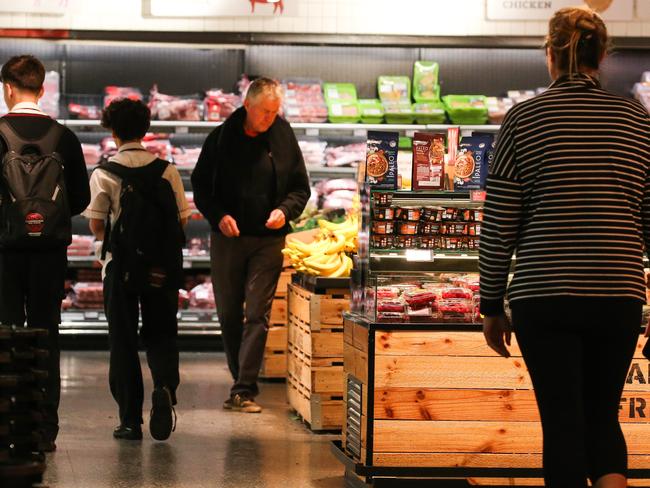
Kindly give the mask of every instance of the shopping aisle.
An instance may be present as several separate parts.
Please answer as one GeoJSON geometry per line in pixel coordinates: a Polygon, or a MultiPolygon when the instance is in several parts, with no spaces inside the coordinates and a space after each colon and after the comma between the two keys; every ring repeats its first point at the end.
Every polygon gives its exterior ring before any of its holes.
{"type": "MultiPolygon", "coordinates": [[[[108,390],[107,375],[108,355],[104,352],[63,352],[62,357],[62,383],[61,432],[57,441],[58,451],[48,457],[47,482],[51,488],[154,488],[203,488],[273,488],[287,486],[294,488],[343,488],[343,468],[330,452],[329,443],[335,436],[313,434],[298,421],[293,419],[285,400],[285,385],[281,383],[263,383],[259,401],[266,409],[259,415],[224,412],[220,407],[228,392],[229,380],[224,354],[184,353],[181,357],[181,386],[179,390],[178,421],[177,429],[168,442],[156,442],[151,439],[146,423],[143,430],[145,438],[142,442],[116,441],[111,435],[116,423],[116,408],[108,390]]],[[[151,392],[151,381],[146,375],[146,391],[151,392]]],[[[144,402],[147,413],[150,405],[150,393],[144,402]]]]}

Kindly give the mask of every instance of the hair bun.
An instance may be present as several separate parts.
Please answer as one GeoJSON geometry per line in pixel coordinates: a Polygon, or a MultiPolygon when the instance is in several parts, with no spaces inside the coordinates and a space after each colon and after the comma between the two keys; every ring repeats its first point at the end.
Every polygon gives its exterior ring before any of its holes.
{"type": "Polygon", "coordinates": [[[576,22],[576,28],[583,31],[584,32],[593,32],[597,30],[597,27],[594,21],[590,19],[585,17],[580,17],[576,22]]]}

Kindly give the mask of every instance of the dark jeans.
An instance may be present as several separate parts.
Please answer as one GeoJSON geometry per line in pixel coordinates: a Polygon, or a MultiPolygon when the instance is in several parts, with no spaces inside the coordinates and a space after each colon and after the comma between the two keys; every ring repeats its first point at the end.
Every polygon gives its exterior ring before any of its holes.
{"type": "Polygon", "coordinates": [[[641,329],[641,304],[638,300],[609,298],[595,299],[562,297],[514,302],[511,305],[514,331],[532,380],[542,422],[544,446],[543,458],[546,487],[587,487],[587,476],[594,482],[603,475],[613,473],[627,475],[627,448],[618,420],[620,398],[641,329]]]}
{"type": "Polygon", "coordinates": [[[212,234],[211,249],[212,278],[216,303],[228,365],[234,381],[231,393],[255,397],[259,392],[257,381],[265,346],[273,298],[282,266],[283,258],[281,251],[284,246],[284,236],[271,236],[265,237],[243,236],[235,238],[228,238],[221,235],[212,234]]]}
{"type": "Polygon", "coordinates": [[[138,426],[142,423],[143,389],[143,381],[138,352],[138,326],[139,312],[143,313],[140,334],[153,380],[154,388],[168,387],[172,396],[172,403],[176,403],[176,390],[179,384],[179,356],[177,340],[177,332],[178,290],[154,290],[139,295],[126,292],[123,285],[117,280],[112,268],[113,263],[109,263],[104,282],[104,300],[109,329],[110,356],[109,381],[111,392],[119,407],[120,424],[127,426],[138,426]]]}
{"type": "Polygon", "coordinates": [[[49,354],[47,361],[48,378],[46,382],[43,429],[44,440],[55,441],[59,428],[58,410],[60,395],[60,365],[59,332],[61,302],[64,295],[64,285],[67,262],[66,248],[43,252],[0,252],[0,322],[4,324],[22,326],[26,323],[27,327],[48,329],[46,344],[49,354]]]}

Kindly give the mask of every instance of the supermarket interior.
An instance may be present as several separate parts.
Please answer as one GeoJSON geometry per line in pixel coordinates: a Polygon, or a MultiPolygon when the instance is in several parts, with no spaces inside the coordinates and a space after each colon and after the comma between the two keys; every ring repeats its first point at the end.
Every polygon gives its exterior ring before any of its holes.
{"type": "MultiPolygon", "coordinates": [[[[613,44],[600,69],[600,84],[609,92],[638,101],[650,110],[650,2],[643,0],[580,1],[428,0],[114,0],[106,3],[77,0],[0,1],[0,64],[23,53],[38,57],[46,69],[41,110],[74,133],[81,145],[89,177],[118,153],[119,145],[101,121],[103,109],[121,98],[143,101],[150,109],[151,125],[141,145],[178,169],[191,210],[183,253],[183,285],[178,292],[178,335],[180,370],[175,430],[164,443],[151,438],[147,429],[153,386],[144,347],[139,350],[144,380],[144,438],[138,442],[112,438],[113,428],[122,422],[109,383],[109,333],[99,244],[83,215],[73,216],[59,329],[61,392],[56,450],[44,454],[38,431],[43,388],[42,330],[10,324],[0,325],[0,486],[8,488],[167,487],[274,488],[290,484],[300,488],[444,486],[542,486],[542,432],[531,380],[515,340],[508,359],[498,357],[484,342],[479,292],[479,249],[487,178],[501,125],[510,109],[547,91],[550,81],[544,47],[549,18],[558,8],[583,3],[602,14],[613,44]],[[249,85],[262,76],[278,81],[284,93],[280,116],[289,123],[303,157],[311,193],[302,214],[288,224],[282,269],[266,319],[266,340],[259,375],[259,415],[231,411],[224,405],[232,385],[211,275],[220,262],[211,246],[211,224],[196,205],[191,178],[207,137],[243,105],[249,85]]],[[[642,351],[645,340],[641,329],[618,414],[628,444],[629,486],[650,486],[650,369],[642,351]]],[[[10,111],[2,99],[0,115],[10,111]]]]}

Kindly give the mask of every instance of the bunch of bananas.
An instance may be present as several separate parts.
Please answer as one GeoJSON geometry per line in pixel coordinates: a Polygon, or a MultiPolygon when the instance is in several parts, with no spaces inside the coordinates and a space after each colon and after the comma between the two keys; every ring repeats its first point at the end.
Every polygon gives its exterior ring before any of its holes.
{"type": "Polygon", "coordinates": [[[348,277],[353,264],[352,259],[345,253],[354,253],[357,249],[358,219],[355,214],[347,217],[344,222],[337,224],[324,220],[318,220],[320,230],[313,242],[308,244],[295,239],[287,238],[287,246],[282,252],[291,259],[292,265],[297,271],[325,277],[348,277]]]}

